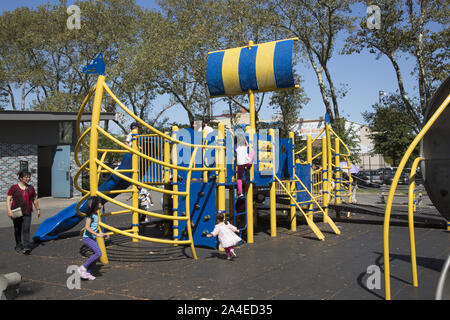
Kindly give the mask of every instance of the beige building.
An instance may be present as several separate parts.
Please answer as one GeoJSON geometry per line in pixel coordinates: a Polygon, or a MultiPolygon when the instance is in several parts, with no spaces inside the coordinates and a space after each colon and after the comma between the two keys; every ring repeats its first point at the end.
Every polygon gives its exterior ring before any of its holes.
{"type": "MultiPolygon", "coordinates": [[[[368,127],[362,124],[350,121],[346,121],[346,130],[351,128],[356,132],[359,139],[360,147],[360,162],[354,164],[361,170],[375,170],[380,168],[389,166],[384,160],[383,154],[373,154],[373,143],[370,138],[370,131],[368,127]]],[[[321,131],[325,125],[323,117],[318,119],[308,120],[300,119],[300,122],[294,127],[294,131],[300,136],[302,140],[306,140],[307,135],[310,134],[313,140],[321,131]]],[[[249,113],[242,108],[240,113],[234,115],[233,121],[234,125],[249,125],[249,113]]],[[[232,129],[231,122],[231,118],[230,114],[223,114],[212,117],[212,120],[216,122],[220,122],[224,124],[226,129],[228,130],[232,129]]],[[[264,121],[270,122],[275,121],[279,115],[274,115],[273,119],[264,121]]],[[[201,125],[201,122],[198,122],[197,127],[201,125]]],[[[197,129],[195,125],[193,129],[197,129]]]]}
{"type": "Polygon", "coordinates": [[[373,148],[374,146],[372,141],[370,138],[370,131],[368,127],[360,124],[355,124],[359,126],[360,146],[361,150],[360,155],[360,162],[357,166],[362,170],[366,170],[377,169],[390,166],[386,163],[382,154],[373,154],[373,148]]]}
{"type": "MultiPolygon", "coordinates": [[[[370,138],[370,131],[368,127],[362,124],[350,121],[346,121],[345,125],[347,130],[351,128],[356,132],[359,139],[360,149],[360,162],[354,164],[361,170],[375,170],[380,168],[389,166],[384,160],[383,154],[373,154],[373,143],[370,138]]],[[[306,136],[310,134],[313,140],[321,131],[324,127],[324,120],[322,117],[317,120],[305,120],[301,119],[297,126],[294,130],[299,134],[302,140],[306,140],[306,136]]]]}
{"type": "Polygon", "coordinates": [[[212,117],[212,121],[219,122],[224,124],[226,130],[231,130],[232,128],[232,119],[234,125],[249,125],[250,121],[250,115],[245,109],[241,109],[240,112],[235,115],[233,115],[233,119],[230,114],[225,114],[214,116],[212,117]]]}

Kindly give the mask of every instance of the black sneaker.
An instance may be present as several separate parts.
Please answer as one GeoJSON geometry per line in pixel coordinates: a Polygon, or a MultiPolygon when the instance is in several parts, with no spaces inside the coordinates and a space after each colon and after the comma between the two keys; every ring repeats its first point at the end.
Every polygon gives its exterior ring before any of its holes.
{"type": "Polygon", "coordinates": [[[30,254],[32,250],[30,249],[32,248],[24,248],[22,251],[23,254],[28,255],[30,254]]]}
{"type": "Polygon", "coordinates": [[[22,244],[17,244],[15,247],[15,251],[19,253],[19,252],[23,251],[23,247],[22,244]]]}

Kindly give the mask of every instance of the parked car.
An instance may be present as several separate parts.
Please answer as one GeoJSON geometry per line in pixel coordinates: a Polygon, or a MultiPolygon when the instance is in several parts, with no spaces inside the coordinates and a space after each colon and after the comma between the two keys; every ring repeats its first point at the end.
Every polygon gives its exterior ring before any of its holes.
{"type": "MultiPolygon", "coordinates": [[[[395,174],[397,170],[397,166],[392,168],[384,168],[384,178],[385,184],[391,184],[395,174]]],[[[404,168],[400,176],[398,183],[403,185],[405,184],[409,184],[409,180],[411,172],[411,168],[404,168]]],[[[419,168],[419,170],[417,170],[415,179],[416,185],[422,184],[423,182],[422,175],[419,168]]]]}
{"type": "Polygon", "coordinates": [[[359,185],[366,186],[379,186],[383,183],[382,180],[382,176],[381,176],[379,171],[377,170],[360,170],[356,175],[357,181],[359,185]]]}
{"type": "Polygon", "coordinates": [[[382,168],[378,169],[378,174],[380,175],[381,183],[382,184],[390,185],[392,182],[395,172],[390,168],[382,168]]]}
{"type": "MultiPolygon", "coordinates": [[[[409,179],[411,175],[411,168],[405,168],[403,171],[399,180],[399,184],[409,184],[409,179]]],[[[418,185],[422,184],[423,182],[423,178],[420,170],[419,168],[416,172],[415,179],[415,184],[418,185]]]]}

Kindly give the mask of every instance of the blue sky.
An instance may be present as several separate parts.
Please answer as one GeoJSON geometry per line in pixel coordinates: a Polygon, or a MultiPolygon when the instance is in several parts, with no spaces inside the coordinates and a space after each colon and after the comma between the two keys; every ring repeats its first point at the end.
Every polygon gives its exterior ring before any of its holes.
{"type": "MultiPolygon", "coordinates": [[[[348,91],[346,96],[339,101],[341,115],[354,122],[364,123],[361,113],[365,111],[370,111],[372,105],[378,102],[380,89],[387,93],[394,92],[398,89],[395,72],[389,61],[384,56],[377,61],[375,55],[367,52],[350,55],[340,55],[336,53],[343,47],[344,34],[336,42],[335,54],[328,64],[335,86],[339,88],[342,84],[346,84],[348,91]]],[[[298,64],[297,72],[303,79],[302,85],[311,101],[301,110],[300,117],[306,119],[316,119],[324,115],[325,109],[319,89],[315,72],[307,63],[298,64]]],[[[59,2],[46,0],[0,0],[0,12],[13,10],[18,7],[24,6],[35,8],[39,5],[49,2],[59,2]]],[[[414,77],[410,75],[414,62],[412,58],[399,60],[407,91],[412,93],[415,85],[414,77]]],[[[164,113],[173,121],[187,124],[187,114],[181,106],[176,106],[164,113]]],[[[260,115],[261,119],[270,119],[273,115],[273,110],[265,105],[260,115]]],[[[136,0],[139,5],[149,8],[156,8],[154,0],[136,0]]],[[[357,6],[352,14],[361,17],[366,16],[365,7],[357,6]]],[[[216,104],[213,110],[213,114],[221,114],[225,108],[225,104],[216,104]]],[[[155,102],[156,106],[162,107],[167,101],[167,97],[163,97],[155,102]]],[[[68,5],[75,3],[75,1],[68,1],[68,5]]]]}

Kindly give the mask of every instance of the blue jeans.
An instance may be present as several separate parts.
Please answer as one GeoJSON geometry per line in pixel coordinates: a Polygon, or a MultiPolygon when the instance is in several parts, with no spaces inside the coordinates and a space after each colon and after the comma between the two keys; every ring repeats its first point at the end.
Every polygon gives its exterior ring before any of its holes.
{"type": "Polygon", "coordinates": [[[101,249],[100,249],[96,240],[87,237],[83,237],[82,240],[83,244],[90,248],[94,253],[94,254],[90,256],[86,262],[82,265],[89,271],[93,265],[94,266],[97,261],[101,256],[102,254],[101,249]]]}

